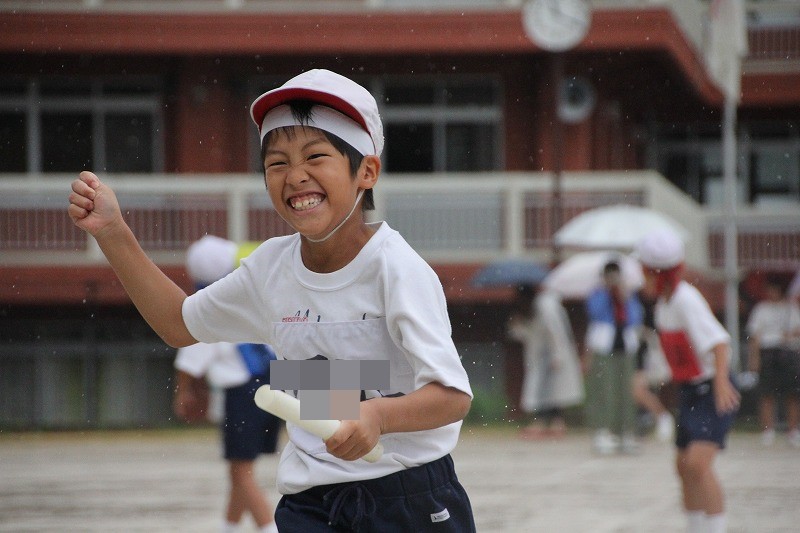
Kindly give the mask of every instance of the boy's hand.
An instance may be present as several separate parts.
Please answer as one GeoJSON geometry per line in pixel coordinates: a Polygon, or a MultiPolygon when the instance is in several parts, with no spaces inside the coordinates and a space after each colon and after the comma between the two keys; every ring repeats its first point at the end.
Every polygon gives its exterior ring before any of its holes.
{"type": "Polygon", "coordinates": [[[377,443],[382,432],[382,422],[379,407],[380,399],[374,399],[360,402],[360,420],[343,420],[338,430],[329,438],[325,441],[327,451],[336,457],[344,460],[353,461],[362,457],[371,451],[377,443]]]}
{"type": "Polygon", "coordinates": [[[176,392],[173,402],[173,412],[181,419],[190,423],[202,422],[207,421],[207,416],[208,398],[194,391],[183,390],[176,392]]]}
{"type": "Polygon", "coordinates": [[[714,386],[715,403],[717,412],[722,415],[733,412],[737,409],[740,403],[740,395],[726,375],[715,379],[714,386]]]}
{"type": "Polygon", "coordinates": [[[122,222],[122,217],[118,202],[114,193],[109,187],[101,183],[99,179],[93,172],[83,171],[76,180],[72,182],[72,192],[69,196],[69,203],[68,214],[76,226],[96,237],[107,227],[116,222],[122,222]]]}
{"type": "Polygon", "coordinates": [[[173,410],[176,415],[183,420],[190,423],[207,421],[207,413],[209,402],[209,387],[204,377],[195,377],[183,371],[178,370],[176,373],[176,386],[173,401],[173,410]]]}

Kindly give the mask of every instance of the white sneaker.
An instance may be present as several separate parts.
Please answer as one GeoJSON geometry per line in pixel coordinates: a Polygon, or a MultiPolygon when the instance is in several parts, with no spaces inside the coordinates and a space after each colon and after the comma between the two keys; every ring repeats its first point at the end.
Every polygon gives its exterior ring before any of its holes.
{"type": "Polygon", "coordinates": [[[638,440],[633,434],[627,434],[623,435],[621,443],[621,451],[626,454],[637,454],[640,450],[640,444],[638,440]]]}
{"type": "Polygon", "coordinates": [[[260,529],[259,533],[279,533],[279,532],[275,523],[276,522],[272,522],[269,524],[264,526],[260,529]]]}
{"type": "Polygon", "coordinates": [[[601,455],[608,455],[613,453],[618,450],[620,446],[620,442],[618,437],[612,434],[606,429],[601,429],[596,431],[593,441],[593,448],[595,452],[601,455]]]}
{"type": "Polygon", "coordinates": [[[788,437],[789,442],[792,447],[796,448],[800,448],[800,430],[794,429],[789,432],[788,437]]]}
{"type": "Polygon", "coordinates": [[[775,440],[775,431],[772,429],[768,429],[763,431],[761,435],[761,439],[762,445],[767,446],[772,446],[775,440]]]}
{"type": "Polygon", "coordinates": [[[661,442],[669,442],[673,439],[675,431],[675,421],[673,416],[668,413],[664,413],[658,416],[656,424],[656,433],[657,439],[661,442]]]}

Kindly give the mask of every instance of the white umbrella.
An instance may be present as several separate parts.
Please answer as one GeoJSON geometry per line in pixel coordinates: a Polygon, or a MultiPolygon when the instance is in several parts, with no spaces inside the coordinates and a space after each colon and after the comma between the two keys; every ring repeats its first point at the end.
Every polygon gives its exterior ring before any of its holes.
{"type": "Polygon", "coordinates": [[[636,259],[631,256],[609,251],[589,251],[575,254],[556,266],[545,278],[542,283],[545,288],[553,290],[565,298],[572,299],[582,299],[586,297],[596,288],[602,284],[602,269],[612,258],[619,263],[623,285],[629,291],[636,291],[643,285],[644,280],[640,264],[636,259]]]}
{"type": "Polygon", "coordinates": [[[686,241],[690,235],[684,227],[670,217],[648,208],[628,205],[615,205],[592,209],[577,216],[565,224],[553,237],[557,245],[564,246],[599,249],[617,249],[632,250],[644,236],[658,229],[669,228],[676,232],[686,241]]]}

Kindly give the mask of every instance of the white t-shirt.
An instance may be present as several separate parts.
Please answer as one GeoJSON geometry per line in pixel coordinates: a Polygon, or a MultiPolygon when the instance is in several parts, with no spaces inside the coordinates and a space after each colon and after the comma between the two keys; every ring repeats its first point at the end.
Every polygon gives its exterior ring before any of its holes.
{"type": "Polygon", "coordinates": [[[182,348],[177,351],[174,364],[175,368],[198,378],[204,375],[212,386],[222,388],[232,388],[248,382],[250,378],[250,373],[244,362],[236,344],[230,343],[216,343],[212,344],[196,343],[196,344],[182,348]]]}
{"type": "MultiPolygon", "coordinates": [[[[241,262],[241,266],[223,279],[187,298],[183,307],[183,316],[189,331],[200,342],[248,342],[270,344],[280,359],[305,360],[321,355],[329,359],[358,360],[389,360],[391,374],[389,390],[366,391],[367,397],[411,392],[434,381],[472,395],[467,376],[451,338],[451,329],[442,287],[436,274],[389,224],[379,222],[377,231],[349,264],[335,272],[323,274],[310,271],[301,263],[299,234],[268,240],[241,262]]],[[[287,424],[290,440],[282,454],[277,477],[278,488],[282,494],[295,493],[317,485],[376,478],[438,459],[451,451],[457,443],[461,421],[435,429],[383,435],[384,456],[377,462],[343,461],[327,453],[322,440],[291,424],[287,424]]]]}
{"type": "Polygon", "coordinates": [[[747,332],[751,335],[758,335],[760,348],[775,348],[790,345],[785,336],[800,328],[800,311],[797,306],[786,301],[761,301],[753,309],[747,322],[747,332]]]}
{"type": "Polygon", "coordinates": [[[659,298],[655,307],[655,324],[659,334],[663,350],[672,371],[673,377],[676,381],[700,382],[709,379],[715,375],[713,347],[721,343],[730,343],[730,336],[713,314],[706,301],[697,289],[685,281],[681,281],[669,299],[659,298]]]}

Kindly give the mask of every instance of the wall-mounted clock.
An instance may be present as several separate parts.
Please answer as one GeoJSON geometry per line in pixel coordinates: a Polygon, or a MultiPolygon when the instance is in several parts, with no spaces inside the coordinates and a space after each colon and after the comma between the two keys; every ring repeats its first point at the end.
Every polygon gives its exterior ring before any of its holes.
{"type": "Polygon", "coordinates": [[[588,32],[591,22],[591,8],[587,0],[532,0],[523,5],[522,16],[523,24],[527,34],[537,45],[546,50],[555,52],[568,50],[581,42],[588,32]]]}

